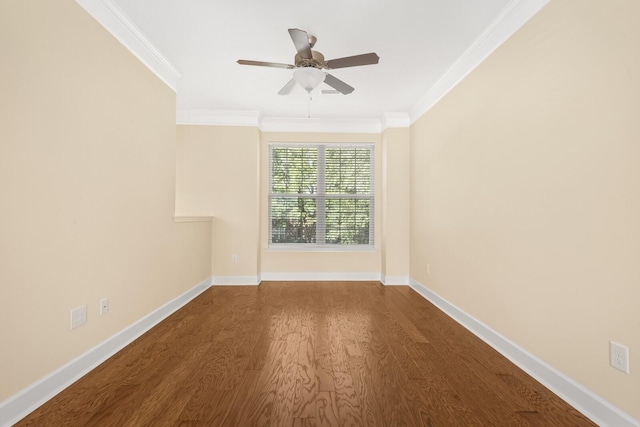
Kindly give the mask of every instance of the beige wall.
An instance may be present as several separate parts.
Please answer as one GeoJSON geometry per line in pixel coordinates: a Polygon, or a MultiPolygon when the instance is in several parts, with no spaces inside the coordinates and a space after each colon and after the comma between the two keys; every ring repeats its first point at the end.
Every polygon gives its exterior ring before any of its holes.
{"type": "Polygon", "coordinates": [[[637,24],[640,3],[634,0],[596,1],[552,1],[544,9],[412,126],[411,273],[413,278],[635,417],[640,417],[640,225],[640,28],[637,24]],[[631,376],[609,368],[608,341],[613,339],[631,347],[631,376]],[[426,263],[431,264],[431,275],[426,273],[426,263]]]}
{"type": "Polygon", "coordinates": [[[0,1],[0,93],[0,117],[2,136],[0,144],[0,343],[0,400],[11,396],[209,277],[210,265],[210,225],[206,223],[174,224],[175,134],[175,94],[72,1],[40,1],[0,1]],[[69,310],[83,304],[88,305],[88,323],[73,331],[69,331],[69,310]],[[110,298],[110,313],[99,317],[99,299],[110,298]]]}
{"type": "Polygon", "coordinates": [[[192,125],[182,125],[177,127],[178,154],[177,175],[176,211],[182,215],[205,215],[214,217],[213,224],[213,276],[222,278],[232,276],[252,276],[256,279],[258,274],[259,198],[259,173],[260,133],[258,129],[253,127],[202,126],[192,125]],[[237,255],[237,263],[232,263],[232,255],[237,255]]]}
{"type": "Polygon", "coordinates": [[[381,149],[382,153],[382,180],[381,202],[382,216],[381,220],[382,228],[382,248],[381,271],[386,277],[386,282],[390,284],[397,282],[407,282],[409,277],[410,217],[410,132],[408,128],[386,129],[382,135],[381,149]]]}
{"type": "Polygon", "coordinates": [[[376,199],[380,199],[381,189],[381,139],[379,134],[305,133],[276,133],[264,132],[261,138],[262,153],[261,160],[261,181],[265,184],[261,185],[260,254],[261,273],[377,273],[381,272],[380,243],[381,234],[380,227],[381,208],[379,203],[375,207],[376,225],[375,235],[376,247],[374,251],[347,252],[293,252],[268,249],[268,189],[266,184],[268,180],[268,144],[286,142],[310,143],[333,142],[360,143],[375,143],[376,157],[376,199]]]}

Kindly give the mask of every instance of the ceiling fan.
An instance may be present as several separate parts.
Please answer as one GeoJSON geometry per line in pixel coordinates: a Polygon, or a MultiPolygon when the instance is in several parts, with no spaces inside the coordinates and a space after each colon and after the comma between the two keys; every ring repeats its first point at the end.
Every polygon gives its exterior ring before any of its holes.
{"type": "Polygon", "coordinates": [[[288,64],[238,59],[237,64],[289,69],[295,69],[293,78],[277,93],[281,95],[288,95],[297,82],[309,93],[324,81],[328,85],[340,93],[346,95],[354,91],[353,87],[323,70],[328,70],[365,65],[377,64],[379,60],[377,53],[368,53],[325,61],[323,54],[312,49],[317,41],[316,36],[308,35],[305,31],[296,28],[288,30],[297,52],[294,58],[294,65],[288,64]]]}

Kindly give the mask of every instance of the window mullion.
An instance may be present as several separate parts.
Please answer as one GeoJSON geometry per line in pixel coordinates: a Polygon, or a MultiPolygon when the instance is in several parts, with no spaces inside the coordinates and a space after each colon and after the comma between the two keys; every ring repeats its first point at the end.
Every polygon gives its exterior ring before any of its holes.
{"type": "Polygon", "coordinates": [[[316,244],[324,245],[326,242],[326,227],[325,223],[326,217],[326,200],[325,167],[326,163],[325,150],[325,145],[318,146],[317,173],[318,173],[317,180],[316,216],[317,214],[316,223],[316,244]]]}

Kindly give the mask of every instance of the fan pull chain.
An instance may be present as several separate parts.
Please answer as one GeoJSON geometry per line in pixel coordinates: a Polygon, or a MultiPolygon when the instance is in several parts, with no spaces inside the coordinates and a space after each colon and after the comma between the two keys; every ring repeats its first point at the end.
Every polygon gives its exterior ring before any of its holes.
{"type": "Polygon", "coordinates": [[[310,118],[311,114],[311,105],[312,97],[312,93],[309,89],[308,94],[309,92],[308,107],[308,118],[310,118]]]}

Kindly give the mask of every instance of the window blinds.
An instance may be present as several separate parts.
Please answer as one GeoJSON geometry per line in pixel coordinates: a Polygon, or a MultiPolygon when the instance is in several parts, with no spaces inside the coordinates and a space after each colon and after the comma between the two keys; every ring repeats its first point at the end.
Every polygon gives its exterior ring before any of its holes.
{"type": "Polygon", "coordinates": [[[270,172],[269,177],[269,245],[298,245],[315,246],[338,245],[359,245],[374,246],[374,146],[370,144],[347,145],[341,144],[285,144],[270,144],[269,149],[270,172]]]}

